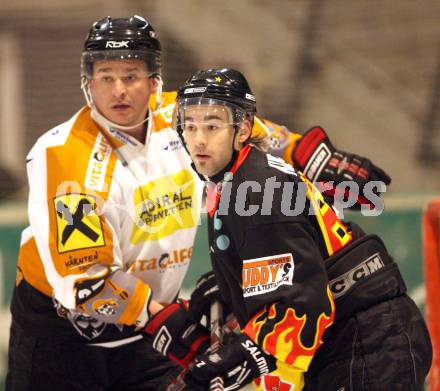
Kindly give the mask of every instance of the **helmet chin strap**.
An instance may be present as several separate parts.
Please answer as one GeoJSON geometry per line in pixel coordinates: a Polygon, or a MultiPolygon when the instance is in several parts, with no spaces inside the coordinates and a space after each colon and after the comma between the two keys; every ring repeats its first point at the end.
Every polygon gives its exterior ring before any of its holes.
{"type": "Polygon", "coordinates": [[[160,75],[156,75],[155,77],[157,80],[156,95],[155,97],[156,107],[154,111],[155,112],[159,110],[162,104],[162,93],[163,81],[160,75]]]}
{"type": "Polygon", "coordinates": [[[117,124],[109,120],[100,113],[99,112],[96,108],[94,104],[91,107],[91,115],[94,120],[106,128],[116,128],[116,129],[129,132],[129,131],[133,130],[148,121],[148,116],[142,121],[134,125],[130,126],[125,126],[117,124]]]}
{"type": "MultiPolygon", "coordinates": [[[[125,126],[117,124],[111,121],[101,114],[96,107],[93,101],[90,91],[89,82],[87,78],[83,76],[81,79],[81,88],[83,92],[87,105],[91,108],[91,114],[92,118],[102,126],[106,128],[115,128],[124,131],[129,131],[133,130],[148,121],[148,116],[143,120],[135,125],[129,126],[125,126]]],[[[161,77],[157,75],[158,83],[156,93],[156,109],[153,111],[155,112],[160,109],[162,96],[162,88],[163,82],[161,77]]]]}

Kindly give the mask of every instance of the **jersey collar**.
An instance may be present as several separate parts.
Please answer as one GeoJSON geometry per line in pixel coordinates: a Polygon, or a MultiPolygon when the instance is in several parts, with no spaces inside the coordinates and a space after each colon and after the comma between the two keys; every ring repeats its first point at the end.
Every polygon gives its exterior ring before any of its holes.
{"type": "Polygon", "coordinates": [[[233,176],[241,166],[244,162],[248,156],[251,150],[251,146],[249,144],[244,147],[237,153],[232,156],[236,156],[236,158],[231,160],[231,161],[224,169],[214,176],[210,177],[211,182],[207,184],[207,199],[206,203],[208,212],[211,218],[213,217],[216,210],[217,210],[221,195],[222,188],[224,183],[232,180],[233,176]]]}

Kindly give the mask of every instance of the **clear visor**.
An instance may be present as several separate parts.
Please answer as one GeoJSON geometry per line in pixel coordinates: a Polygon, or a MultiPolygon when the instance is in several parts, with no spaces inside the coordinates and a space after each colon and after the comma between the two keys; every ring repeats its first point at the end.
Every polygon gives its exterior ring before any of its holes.
{"type": "Polygon", "coordinates": [[[198,97],[199,98],[187,98],[179,99],[177,103],[178,104],[177,129],[184,133],[194,131],[200,129],[213,130],[217,130],[233,126],[241,126],[246,117],[244,111],[239,107],[227,102],[218,99],[198,97]]]}
{"type": "Polygon", "coordinates": [[[138,50],[100,50],[98,51],[93,51],[83,52],[81,58],[81,76],[91,79],[93,75],[93,63],[97,61],[104,60],[141,60],[145,62],[147,66],[148,76],[153,76],[160,73],[160,54],[155,52],[138,50]]]}

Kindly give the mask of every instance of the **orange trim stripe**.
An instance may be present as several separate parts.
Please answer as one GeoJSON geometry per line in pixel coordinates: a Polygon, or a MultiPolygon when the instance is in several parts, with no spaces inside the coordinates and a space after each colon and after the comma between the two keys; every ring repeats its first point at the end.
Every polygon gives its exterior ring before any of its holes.
{"type": "Polygon", "coordinates": [[[321,230],[321,233],[325,243],[327,251],[330,256],[336,253],[340,250],[352,240],[352,234],[348,231],[346,227],[338,218],[334,210],[327,204],[326,204],[322,195],[314,185],[305,177],[303,173],[299,172],[300,178],[307,186],[307,191],[306,195],[310,202],[315,212],[316,217],[321,230]],[[343,236],[338,231],[342,230],[343,236]]]}
{"type": "Polygon", "coordinates": [[[33,287],[47,296],[51,298],[53,290],[47,279],[38,251],[34,237],[32,237],[21,246],[18,259],[18,266],[23,274],[23,278],[33,287]]]}
{"type": "Polygon", "coordinates": [[[145,305],[148,301],[151,294],[151,290],[148,285],[144,284],[140,279],[138,281],[132,296],[128,305],[124,311],[121,315],[119,319],[119,323],[129,325],[133,325],[140,314],[145,305]]]}

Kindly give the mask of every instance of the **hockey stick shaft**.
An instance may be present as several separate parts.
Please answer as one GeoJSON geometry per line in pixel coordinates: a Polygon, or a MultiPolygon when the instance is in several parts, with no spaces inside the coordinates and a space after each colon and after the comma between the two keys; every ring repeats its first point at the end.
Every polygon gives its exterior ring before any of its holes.
{"type": "MultiPolygon", "coordinates": [[[[222,306],[220,302],[216,301],[211,304],[210,311],[210,323],[211,345],[211,354],[217,351],[221,345],[223,341],[223,330],[222,332],[223,324],[223,311],[222,306]]],[[[223,391],[223,380],[219,375],[211,380],[209,391],[223,391]]]]}

